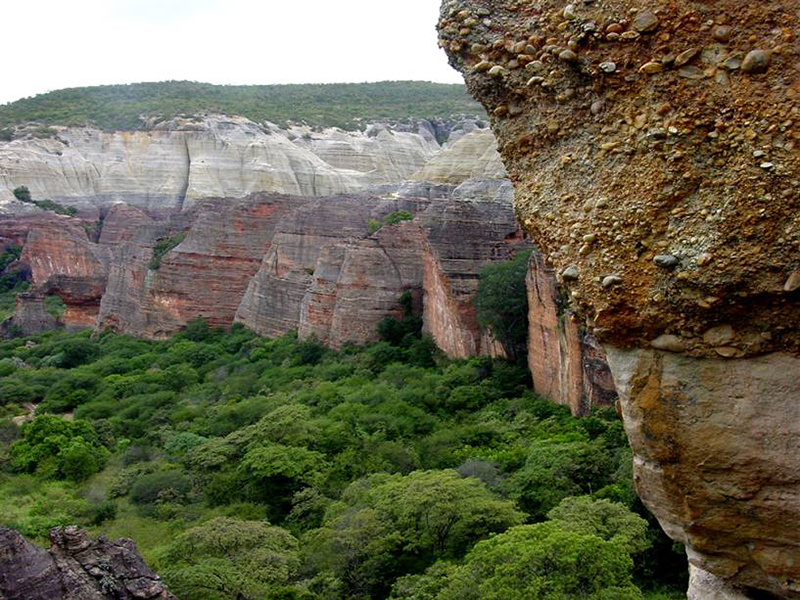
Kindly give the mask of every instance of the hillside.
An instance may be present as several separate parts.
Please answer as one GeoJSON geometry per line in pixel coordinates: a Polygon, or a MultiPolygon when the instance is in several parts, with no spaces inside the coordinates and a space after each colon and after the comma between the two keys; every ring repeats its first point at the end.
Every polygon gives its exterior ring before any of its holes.
{"type": "Polygon", "coordinates": [[[144,123],[140,116],[168,119],[178,115],[208,112],[242,116],[257,122],[270,121],[283,126],[289,121],[306,123],[313,126],[335,126],[347,129],[355,129],[365,122],[382,119],[443,118],[458,114],[483,115],[483,109],[469,97],[464,86],[456,85],[406,81],[348,84],[257,85],[227,86],[185,81],[170,81],[62,89],[0,106],[0,132],[12,126],[32,121],[48,125],[83,125],[89,123],[106,130],[134,130],[143,128],[144,123]]]}

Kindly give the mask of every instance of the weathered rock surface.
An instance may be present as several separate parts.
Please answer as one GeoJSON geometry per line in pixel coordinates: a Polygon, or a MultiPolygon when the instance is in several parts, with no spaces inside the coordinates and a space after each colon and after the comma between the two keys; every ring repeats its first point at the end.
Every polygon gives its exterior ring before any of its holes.
{"type": "Polygon", "coordinates": [[[464,73],[470,90],[488,110],[515,193],[517,215],[558,273],[575,266],[579,276],[568,280],[567,299],[607,349],[636,457],[635,472],[641,495],[672,537],[686,543],[691,563],[754,598],[765,592],[788,598],[800,597],[798,534],[790,525],[800,519],[797,414],[800,375],[800,296],[790,283],[800,264],[800,155],[797,151],[800,110],[796,2],[749,3],[740,0],[576,3],[552,0],[513,4],[496,0],[444,0],[439,28],[440,40],[454,66],[464,73]],[[679,261],[668,269],[653,262],[656,255],[673,255],[679,261]],[[489,24],[478,18],[468,27],[464,20],[489,10],[489,24]],[[722,326],[726,335],[704,335],[722,326]],[[656,339],[666,350],[650,348],[656,339]]]}
{"type": "MultiPolygon", "coordinates": [[[[282,217],[305,203],[307,199],[259,194],[240,201],[208,200],[197,206],[184,240],[163,257],[157,269],[150,268],[150,248],[158,234],[151,226],[149,240],[145,230],[140,230],[139,239],[118,247],[112,260],[107,294],[103,298],[98,326],[153,337],[163,337],[177,331],[193,318],[203,317],[213,326],[231,326],[240,301],[251,278],[257,271],[264,255],[269,250],[275,226],[282,217]]],[[[100,240],[123,237],[116,224],[116,215],[108,215],[100,240]],[[107,226],[113,228],[106,237],[107,226]]]]}
{"type": "Polygon", "coordinates": [[[420,219],[425,238],[423,250],[423,284],[424,288],[423,311],[424,330],[432,336],[440,348],[450,357],[465,358],[479,355],[504,356],[503,349],[493,339],[485,339],[477,322],[472,300],[477,289],[480,270],[495,261],[509,260],[525,244],[512,210],[511,189],[507,181],[468,182],[456,188],[450,201],[433,203],[420,219]]]}
{"type": "Polygon", "coordinates": [[[317,259],[310,288],[303,298],[300,311],[298,334],[303,339],[311,336],[336,349],[347,342],[362,344],[378,341],[377,328],[379,322],[386,317],[402,318],[402,310],[397,300],[407,291],[421,301],[423,277],[422,266],[423,236],[418,224],[409,220],[398,224],[384,226],[379,231],[367,238],[339,243],[324,248],[317,259]]]}
{"type": "Polygon", "coordinates": [[[535,251],[531,256],[526,282],[528,293],[528,362],[531,373],[534,392],[543,397],[568,406],[574,415],[585,414],[595,406],[613,406],[617,398],[613,380],[603,351],[592,334],[581,325],[577,315],[570,312],[565,299],[561,296],[555,275],[545,264],[542,255],[535,251]]]}
{"type": "MultiPolygon", "coordinates": [[[[310,334],[316,325],[310,322],[301,327],[300,318],[305,296],[312,288],[318,260],[325,249],[347,240],[361,240],[369,235],[369,223],[371,219],[379,220],[393,212],[404,210],[413,214],[428,205],[426,200],[406,198],[335,197],[309,203],[283,218],[276,228],[271,247],[249,285],[236,314],[236,321],[264,335],[277,336],[298,328],[310,334]]],[[[318,290],[325,288],[333,276],[331,272],[339,258],[328,252],[322,260],[318,290]]],[[[314,307],[311,299],[305,304],[307,317],[314,319],[314,307]]],[[[321,330],[314,330],[319,337],[327,338],[324,325],[321,330]]],[[[375,286],[382,287],[377,280],[375,286]]]]}
{"type": "Polygon", "coordinates": [[[44,304],[45,297],[42,293],[30,292],[17,294],[15,312],[13,316],[3,321],[0,325],[0,332],[4,336],[15,334],[26,336],[34,335],[57,328],[61,324],[55,317],[46,312],[44,304]]]}
{"type": "Polygon", "coordinates": [[[107,280],[110,255],[109,249],[89,241],[80,221],[76,219],[47,213],[30,227],[20,260],[30,268],[32,290],[45,295],[56,294],[65,302],[66,310],[61,319],[66,328],[90,328],[94,326],[107,280]]]}
{"type": "Polygon", "coordinates": [[[322,196],[355,192],[371,184],[399,182],[418,169],[439,151],[437,140],[417,134],[385,130],[373,138],[359,133],[327,132],[310,145],[290,140],[285,132],[238,117],[207,116],[171,120],[150,131],[106,132],[90,128],[55,128],[58,135],[49,139],[24,139],[0,144],[0,203],[8,210],[18,211],[20,203],[13,201],[11,190],[20,185],[27,186],[34,197],[82,207],[100,206],[119,201],[152,211],[179,210],[208,197],[240,198],[256,192],[266,192],[307,196],[322,196]]]}
{"type": "Polygon", "coordinates": [[[86,532],[75,527],[60,527],[50,531],[51,548],[47,550],[33,545],[14,530],[0,527],[0,597],[9,600],[100,600],[113,598],[127,600],[166,600],[175,598],[160,581],[158,577],[143,561],[131,540],[123,539],[113,543],[103,537],[91,539],[86,532]]]}
{"type": "Polygon", "coordinates": [[[469,179],[504,179],[506,175],[497,147],[496,141],[490,129],[483,129],[471,132],[461,137],[450,146],[445,148],[434,157],[422,168],[411,176],[410,179],[435,183],[459,184],[469,179]]]}

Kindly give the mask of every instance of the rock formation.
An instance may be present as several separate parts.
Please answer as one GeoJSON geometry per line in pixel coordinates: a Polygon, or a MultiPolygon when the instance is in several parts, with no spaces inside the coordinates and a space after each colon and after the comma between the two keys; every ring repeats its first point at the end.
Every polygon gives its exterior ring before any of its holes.
{"type": "Polygon", "coordinates": [[[30,227],[20,260],[30,268],[32,289],[37,293],[47,295],[52,294],[59,295],[67,307],[61,321],[68,328],[82,328],[93,327],[98,313],[101,299],[104,293],[108,274],[109,249],[90,242],[79,219],[45,213],[42,218],[30,227]]]}
{"type": "MultiPolygon", "coordinates": [[[[141,215],[138,221],[144,226],[136,235],[123,233],[117,224],[121,209],[106,217],[100,239],[102,244],[111,239],[128,240],[115,248],[111,263],[108,287],[101,306],[98,326],[153,337],[163,337],[177,331],[191,319],[202,317],[215,326],[230,326],[243,294],[270,246],[275,226],[282,217],[308,201],[302,198],[259,194],[240,201],[207,200],[195,207],[185,238],[162,258],[156,269],[151,263],[152,248],[156,238],[163,238],[181,229],[176,220],[167,228],[153,224],[149,228],[141,215]]],[[[126,208],[125,215],[138,214],[135,209],[126,208]]]]}
{"type": "Polygon", "coordinates": [[[425,236],[423,255],[424,285],[423,317],[425,330],[448,356],[455,358],[466,358],[477,355],[504,356],[503,349],[493,340],[484,337],[478,324],[472,300],[477,290],[480,270],[495,261],[509,260],[524,242],[512,210],[510,185],[505,181],[469,181],[457,187],[449,201],[433,203],[420,219],[425,236]]]}
{"type": "Polygon", "coordinates": [[[57,328],[61,324],[55,317],[46,312],[44,304],[45,296],[40,293],[25,292],[16,295],[16,306],[14,315],[0,324],[0,331],[4,336],[17,335],[28,336],[37,334],[57,328]]]}
{"type": "Polygon", "coordinates": [[[591,408],[599,406],[613,406],[617,398],[617,394],[604,352],[590,331],[582,327],[578,316],[569,311],[567,301],[562,296],[553,271],[545,265],[542,255],[535,251],[531,256],[527,278],[528,304],[528,361],[534,392],[540,396],[568,406],[574,415],[586,414],[591,408]]]}
{"type": "Polygon", "coordinates": [[[105,599],[140,600],[170,600],[175,598],[160,581],[158,576],[143,562],[132,540],[123,539],[113,543],[103,537],[92,540],[86,532],[75,527],[59,527],[50,531],[51,548],[47,550],[35,546],[11,529],[0,528],[0,597],[9,600],[101,600],[105,599]]]}
{"type": "Polygon", "coordinates": [[[496,141],[491,131],[486,129],[471,132],[460,138],[437,154],[420,170],[412,175],[409,179],[437,183],[459,184],[469,179],[502,179],[506,177],[505,170],[497,150],[496,141]]]}
{"type": "Polygon", "coordinates": [[[800,156],[798,152],[800,105],[796,1],[749,3],[738,0],[707,2],[574,2],[543,0],[524,4],[497,0],[444,0],[439,28],[440,40],[454,66],[465,74],[470,91],[490,112],[502,157],[515,187],[517,215],[563,281],[573,311],[583,315],[608,354],[635,456],[635,478],[643,499],[673,538],[686,544],[691,564],[709,575],[692,582],[718,577],[747,596],[765,592],[788,598],[800,597],[800,532],[786,525],[800,518],[800,484],[797,473],[800,324],[800,156]]]}
{"type": "Polygon", "coordinates": [[[405,221],[396,224],[386,225],[370,237],[338,243],[324,248],[316,261],[311,285],[301,303],[298,334],[301,338],[313,337],[337,349],[347,342],[362,344],[378,341],[377,326],[384,317],[402,318],[402,310],[397,300],[407,291],[421,300],[423,279],[422,260],[423,235],[416,222],[405,221]]]}
{"type": "Polygon", "coordinates": [[[434,137],[385,129],[375,137],[333,130],[311,138],[310,144],[299,138],[292,142],[289,132],[240,118],[213,115],[204,117],[178,118],[160,124],[150,131],[106,132],[86,127],[77,128],[55,127],[57,134],[50,139],[24,139],[0,144],[0,205],[16,204],[10,190],[25,184],[36,199],[48,199],[82,208],[98,207],[119,201],[154,212],[180,210],[208,197],[241,198],[257,191],[307,196],[322,196],[354,192],[373,184],[400,182],[419,169],[440,150],[434,137]]]}
{"type": "MultiPolygon", "coordinates": [[[[330,337],[324,331],[333,320],[321,315],[323,290],[332,283],[334,270],[337,284],[351,287],[357,283],[340,281],[342,264],[338,259],[338,251],[328,250],[323,257],[323,250],[349,240],[357,241],[368,237],[370,220],[378,221],[393,212],[404,211],[414,214],[427,205],[427,200],[414,198],[378,198],[366,197],[338,197],[315,201],[300,208],[283,219],[276,228],[271,247],[249,285],[236,314],[236,321],[264,335],[277,336],[297,328],[308,334],[313,333],[322,339],[330,337]],[[301,308],[311,321],[301,324],[301,308]],[[322,261],[319,278],[316,271],[318,260],[322,261]],[[304,301],[309,291],[314,297],[304,301]]],[[[377,280],[369,284],[376,290],[385,285],[377,280]]],[[[354,276],[345,273],[345,278],[354,276]]]]}

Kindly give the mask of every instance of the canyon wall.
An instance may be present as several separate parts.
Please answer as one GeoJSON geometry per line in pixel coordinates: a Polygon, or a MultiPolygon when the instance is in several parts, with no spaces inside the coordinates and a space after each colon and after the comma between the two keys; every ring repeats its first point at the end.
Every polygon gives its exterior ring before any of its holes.
{"type": "Polygon", "coordinates": [[[17,204],[11,192],[18,186],[28,186],[34,199],[48,199],[88,211],[118,201],[154,212],[181,210],[209,197],[240,198],[256,192],[266,192],[307,196],[324,196],[355,192],[371,185],[401,182],[422,168],[441,148],[432,134],[397,132],[385,129],[374,135],[334,130],[305,135],[306,139],[270,124],[257,124],[242,117],[210,116],[179,118],[163,123],[148,131],[106,132],[88,127],[54,127],[55,137],[43,139],[22,139],[0,143],[0,209],[9,210],[9,204],[17,204]]]}
{"type": "Polygon", "coordinates": [[[723,590],[721,597],[800,597],[800,533],[787,525],[800,517],[797,452],[800,442],[797,420],[800,372],[800,154],[800,48],[797,43],[800,16],[796,1],[750,3],[737,0],[698,2],[615,0],[599,3],[542,0],[523,4],[498,0],[444,0],[439,24],[440,42],[476,97],[487,107],[509,177],[514,185],[517,216],[554,269],[570,308],[596,336],[608,354],[635,457],[635,477],[641,497],[673,538],[686,544],[693,571],[691,597],[702,597],[703,589],[723,590]]]}

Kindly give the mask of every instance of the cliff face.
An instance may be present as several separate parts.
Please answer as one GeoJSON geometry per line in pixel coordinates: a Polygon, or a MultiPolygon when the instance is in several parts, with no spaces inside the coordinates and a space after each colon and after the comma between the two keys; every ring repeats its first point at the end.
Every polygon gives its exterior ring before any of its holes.
{"type": "Polygon", "coordinates": [[[183,241],[164,255],[156,269],[151,265],[152,247],[156,239],[166,237],[168,231],[179,229],[177,220],[167,227],[153,223],[148,227],[144,219],[137,220],[143,228],[135,234],[121,230],[118,224],[123,214],[129,215],[132,209],[119,209],[107,217],[100,237],[101,241],[120,239],[124,242],[114,250],[110,271],[108,290],[101,305],[98,326],[154,337],[162,337],[177,331],[193,318],[203,317],[214,326],[231,326],[243,293],[270,246],[275,226],[280,218],[304,203],[305,199],[261,194],[241,201],[209,200],[198,205],[193,212],[183,241]]]}
{"type": "Polygon", "coordinates": [[[512,209],[510,184],[502,180],[487,181],[468,181],[455,189],[449,202],[434,203],[423,216],[421,223],[425,236],[423,251],[424,273],[424,328],[449,357],[464,358],[477,355],[504,356],[502,348],[491,339],[483,339],[472,302],[477,289],[480,270],[495,261],[509,260],[524,244],[512,209]]]}
{"type": "Polygon", "coordinates": [[[582,327],[578,316],[570,312],[557,284],[554,272],[547,267],[541,254],[535,251],[531,256],[526,282],[528,297],[528,365],[531,373],[534,392],[544,397],[568,406],[574,415],[585,414],[596,406],[613,406],[617,398],[617,394],[604,352],[591,332],[582,327]]]}
{"type": "Polygon", "coordinates": [[[358,191],[369,185],[400,182],[419,169],[439,151],[439,144],[430,136],[385,130],[376,136],[332,130],[318,135],[309,144],[291,132],[257,124],[240,117],[207,116],[174,120],[160,125],[155,130],[130,132],[105,132],[90,128],[55,128],[58,134],[50,139],[18,140],[0,144],[0,206],[14,204],[11,189],[25,184],[36,199],[47,199],[88,209],[119,201],[151,211],[174,211],[189,207],[205,197],[240,198],[256,192],[266,192],[306,196],[324,196],[358,191]]]}
{"type": "Polygon", "coordinates": [[[47,599],[52,600],[98,600],[115,598],[126,600],[174,600],[175,598],[159,580],[158,576],[144,563],[131,540],[110,541],[104,538],[91,539],[86,532],[73,527],[51,529],[50,535],[51,547],[47,550],[34,546],[12,529],[0,528],[0,597],[9,600],[47,599]]]}
{"type": "Polygon", "coordinates": [[[800,597],[800,533],[773,524],[795,522],[800,514],[796,461],[786,453],[800,444],[796,413],[800,367],[800,196],[797,192],[800,91],[797,3],[787,0],[756,4],[741,1],[568,3],[552,0],[523,4],[488,0],[446,0],[442,7],[439,39],[474,94],[489,110],[507,171],[516,189],[516,212],[563,282],[573,311],[582,315],[608,353],[636,459],[635,472],[641,496],[673,537],[687,544],[691,564],[728,585],[765,590],[783,597],[800,597]],[[772,424],[762,428],[754,414],[772,424]]]}
{"type": "Polygon", "coordinates": [[[61,321],[68,328],[84,328],[94,326],[107,281],[110,256],[108,249],[90,242],[79,220],[72,218],[48,214],[30,226],[20,260],[30,268],[32,288],[38,293],[59,295],[67,307],[61,321]]]}
{"type": "MultiPolygon", "coordinates": [[[[318,311],[323,311],[325,288],[331,285],[335,276],[337,287],[349,287],[352,291],[360,285],[367,286],[367,282],[355,280],[356,274],[345,272],[343,280],[341,269],[351,270],[349,266],[343,264],[346,252],[352,260],[357,252],[358,241],[368,237],[370,219],[378,221],[393,212],[406,211],[413,214],[428,204],[424,199],[408,198],[340,197],[316,201],[301,208],[284,218],[276,228],[271,247],[249,285],[236,314],[236,321],[260,333],[270,336],[280,335],[294,329],[326,339],[331,335],[325,333],[334,316],[325,317],[318,311]],[[349,250],[330,248],[348,240],[354,241],[349,250]],[[301,324],[301,311],[307,321],[301,324]]],[[[376,292],[386,284],[381,282],[394,274],[385,275],[373,269],[374,280],[369,285],[376,292]]],[[[360,265],[365,267],[369,264],[367,260],[360,265]]]]}

